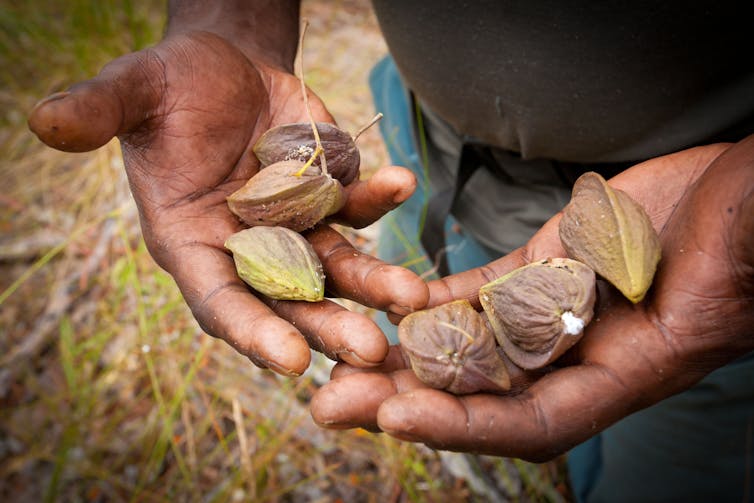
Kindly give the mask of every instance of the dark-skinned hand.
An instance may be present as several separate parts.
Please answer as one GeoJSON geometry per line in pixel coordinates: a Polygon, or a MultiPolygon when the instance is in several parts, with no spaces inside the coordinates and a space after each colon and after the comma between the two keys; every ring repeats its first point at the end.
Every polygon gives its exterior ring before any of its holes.
{"type": "MultiPolygon", "coordinates": [[[[227,207],[226,197],[239,188],[260,168],[251,148],[260,135],[275,124],[308,121],[299,81],[288,68],[254,59],[226,39],[206,31],[176,30],[153,48],[119,58],[106,66],[97,77],[41,101],[30,114],[29,127],[48,145],[66,151],[86,151],[100,147],[116,135],[120,140],[130,186],[138,208],[145,241],[156,262],[173,276],[198,322],[207,333],[221,338],[257,364],[287,375],[300,375],[310,363],[310,347],[359,367],[380,364],[388,352],[388,343],[376,324],[365,316],[346,310],[330,300],[314,303],[277,301],[255,296],[237,276],[231,255],[222,245],[227,238],[244,227],[227,207]]],[[[426,305],[429,293],[423,281],[407,270],[385,264],[356,251],[338,232],[323,224],[307,234],[324,264],[329,295],[349,298],[377,309],[407,311],[426,305]]],[[[347,187],[348,202],[336,218],[355,227],[366,226],[409,197],[415,186],[414,176],[401,167],[382,168],[366,182],[355,182],[347,187]]],[[[314,120],[334,122],[322,103],[311,93],[310,102],[314,120]]]]}
{"type": "MultiPolygon", "coordinates": [[[[630,414],[690,387],[713,370],[754,349],[754,135],[734,145],[718,144],[695,148],[644,162],[611,179],[610,184],[627,192],[645,208],[661,238],[663,255],[651,289],[643,302],[633,305],[611,288],[601,288],[598,309],[581,342],[544,375],[522,374],[513,376],[513,392],[507,396],[484,394],[457,396],[423,386],[410,371],[398,345],[381,367],[364,371],[340,363],[332,371],[333,380],[318,391],[312,402],[312,415],[319,424],[333,428],[363,427],[442,449],[518,457],[534,461],[549,460],[630,414]]],[[[557,233],[559,218],[557,214],[522,248],[486,266],[442,279],[430,284],[432,306],[456,299],[476,300],[479,286],[531,261],[564,254],[557,233]]]]}

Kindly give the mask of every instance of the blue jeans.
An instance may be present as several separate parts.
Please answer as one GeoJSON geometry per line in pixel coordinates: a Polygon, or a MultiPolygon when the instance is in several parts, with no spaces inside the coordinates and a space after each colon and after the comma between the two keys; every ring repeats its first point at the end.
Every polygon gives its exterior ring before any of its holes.
{"type": "MultiPolygon", "coordinates": [[[[751,484],[754,479],[754,461],[752,457],[754,426],[754,355],[749,355],[712,373],[693,388],[628,417],[568,453],[569,472],[575,499],[585,502],[749,501],[753,498],[751,484]]],[[[428,174],[416,145],[412,116],[411,101],[392,60],[388,57],[376,65],[370,76],[370,84],[377,109],[386,115],[379,125],[392,162],[413,170],[419,181],[418,191],[405,204],[383,217],[377,255],[385,261],[405,266],[428,277],[432,277],[432,264],[421,247],[419,238],[429,193],[428,174]]],[[[446,223],[446,242],[448,246],[448,262],[451,272],[458,272],[483,265],[500,256],[465,233],[450,215],[446,223]]],[[[396,342],[395,329],[384,317],[377,321],[392,341],[396,342]]]]}

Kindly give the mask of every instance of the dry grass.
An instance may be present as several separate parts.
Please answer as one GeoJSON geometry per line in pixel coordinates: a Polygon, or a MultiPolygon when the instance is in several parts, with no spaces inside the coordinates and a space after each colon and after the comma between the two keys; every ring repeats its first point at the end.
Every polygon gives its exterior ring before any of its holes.
{"type": "MultiPolygon", "coordinates": [[[[307,401],[317,383],[326,379],[329,365],[322,357],[300,380],[284,379],[255,367],[224,344],[203,334],[186,308],[171,278],[156,267],[142,243],[116,140],[89,154],[63,154],[44,147],[26,130],[25,115],[37,99],[87,77],[112,58],[158,40],[164,18],[162,1],[65,2],[36,0],[0,6],[0,171],[4,189],[0,197],[0,476],[0,501],[467,501],[502,497],[526,501],[562,499],[552,482],[561,476],[555,465],[532,465],[513,460],[447,454],[362,431],[332,432],[315,427],[307,410],[307,401]]],[[[341,126],[354,131],[374,114],[365,83],[368,69],[386,50],[366,1],[305,1],[305,14],[311,22],[306,55],[308,80],[327,102],[341,126]]],[[[375,128],[359,141],[367,171],[385,162],[385,154],[375,128]]],[[[360,239],[369,246],[371,234],[360,239]]]]}

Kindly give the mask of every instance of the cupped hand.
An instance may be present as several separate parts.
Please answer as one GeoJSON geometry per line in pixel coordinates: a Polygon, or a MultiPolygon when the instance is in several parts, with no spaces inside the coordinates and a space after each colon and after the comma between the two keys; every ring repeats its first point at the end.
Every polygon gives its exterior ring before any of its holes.
{"type": "MultiPolygon", "coordinates": [[[[254,295],[237,276],[232,259],[223,244],[227,237],[244,227],[226,205],[226,197],[244,184],[260,167],[251,149],[258,136],[274,125],[308,120],[298,79],[286,70],[250,60],[242,51],[225,39],[209,32],[197,31],[170,35],[153,48],[119,58],[106,66],[98,76],[39,102],[30,115],[29,126],[47,145],[66,151],[94,150],[116,136],[120,139],[129,183],[138,207],[145,241],[156,262],[173,276],[193,313],[205,332],[223,339],[258,365],[286,374],[300,375],[310,363],[310,346],[355,365],[373,366],[383,360],[389,347],[378,327],[367,317],[350,312],[327,300],[321,303],[277,302],[254,295]]],[[[324,263],[330,295],[348,297],[380,309],[414,309],[427,303],[428,292],[423,282],[407,270],[388,266],[353,249],[337,232],[323,225],[308,234],[324,263]]],[[[402,168],[387,167],[365,182],[355,182],[347,187],[348,202],[338,217],[355,226],[366,226],[410,196],[416,183],[412,175],[402,168]]],[[[310,93],[312,114],[317,121],[334,121],[321,102],[310,93]]]]}
{"type": "MultiPolygon", "coordinates": [[[[692,386],[709,372],[754,349],[754,135],[734,145],[722,144],[700,147],[644,162],[610,180],[610,184],[627,192],[645,207],[661,237],[663,256],[652,287],[644,301],[634,306],[611,288],[601,291],[598,309],[581,342],[562,358],[555,369],[542,376],[527,374],[515,376],[513,392],[507,396],[484,394],[457,396],[423,386],[409,369],[399,347],[394,347],[382,368],[361,371],[340,363],[333,371],[333,380],[317,392],[312,403],[312,415],[319,424],[334,428],[360,427],[384,431],[399,438],[424,443],[436,448],[517,457],[537,461],[550,459],[628,415],[692,386]]],[[[476,292],[482,284],[528,262],[552,256],[564,256],[557,233],[559,216],[555,216],[521,249],[482,268],[451,276],[431,284],[431,306],[462,298],[478,301],[476,292]]]]}

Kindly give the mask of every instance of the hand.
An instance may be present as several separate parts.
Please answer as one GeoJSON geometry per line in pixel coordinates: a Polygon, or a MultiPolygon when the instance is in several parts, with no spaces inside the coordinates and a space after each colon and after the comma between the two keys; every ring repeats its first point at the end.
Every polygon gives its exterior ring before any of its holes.
{"type": "MultiPolygon", "coordinates": [[[[514,377],[514,392],[509,396],[478,394],[459,397],[423,386],[409,369],[399,347],[395,347],[382,367],[364,372],[340,363],[333,371],[333,380],[316,393],[311,406],[315,421],[332,429],[360,426],[441,449],[486,453],[542,461],[552,458],[631,413],[688,388],[710,372],[754,348],[754,135],[732,146],[720,144],[692,149],[641,163],[611,180],[610,184],[627,192],[645,207],[662,239],[663,257],[650,292],[643,302],[633,306],[612,289],[602,291],[598,309],[581,342],[562,358],[558,368],[540,378],[525,374],[514,377]]],[[[476,300],[476,292],[482,284],[528,262],[552,256],[564,256],[557,233],[559,216],[555,216],[521,249],[482,268],[445,278],[431,284],[431,306],[462,298],[476,300]]]]}
{"type": "MultiPolygon", "coordinates": [[[[145,241],[156,262],[173,276],[198,322],[207,333],[222,338],[257,364],[285,374],[301,374],[310,362],[309,346],[355,365],[368,366],[382,362],[389,346],[379,328],[367,317],[348,311],[327,300],[321,303],[279,302],[255,297],[238,277],[231,257],[223,245],[226,238],[244,227],[227,208],[226,197],[245,183],[259,168],[251,149],[256,139],[272,125],[307,120],[298,79],[281,66],[254,60],[229,41],[208,31],[178,31],[150,49],[119,58],[106,66],[96,78],[76,85],[39,103],[30,115],[30,127],[47,145],[67,151],[85,151],[99,147],[117,135],[121,141],[129,182],[138,207],[145,241]]],[[[308,235],[323,260],[330,293],[382,309],[412,309],[425,305],[429,295],[423,282],[409,271],[390,266],[357,252],[335,231],[323,225],[308,235]]],[[[408,170],[386,167],[366,182],[356,182],[347,187],[349,201],[338,217],[355,226],[366,226],[410,196],[416,183],[408,170]]],[[[323,104],[313,94],[310,100],[315,120],[333,121],[323,104]]]]}

